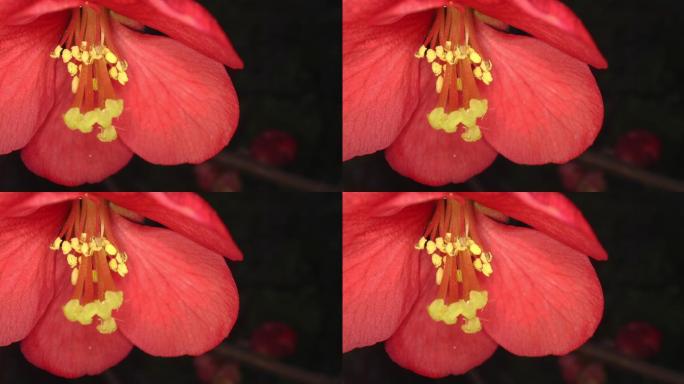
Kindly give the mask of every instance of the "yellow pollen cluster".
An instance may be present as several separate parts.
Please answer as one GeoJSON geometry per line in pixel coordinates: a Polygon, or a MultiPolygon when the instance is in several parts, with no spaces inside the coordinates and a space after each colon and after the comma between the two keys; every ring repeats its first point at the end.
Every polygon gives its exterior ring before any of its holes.
{"type": "MultiPolygon", "coordinates": [[[[122,277],[126,276],[128,272],[126,263],[128,258],[125,252],[120,252],[106,237],[92,237],[88,239],[87,233],[83,233],[78,237],[73,237],[67,241],[57,237],[49,248],[54,251],[60,250],[66,257],[67,263],[72,270],[70,277],[70,281],[73,286],[78,285],[79,277],[90,278],[93,283],[99,283],[99,277],[97,271],[90,268],[86,269],[93,275],[84,277],[79,276],[83,262],[87,258],[90,263],[95,264],[94,255],[101,255],[107,264],[106,268],[122,277]]],[[[79,299],[71,299],[63,307],[64,316],[70,321],[86,325],[92,324],[93,317],[97,315],[101,321],[96,328],[101,334],[108,334],[117,330],[116,322],[112,315],[112,311],[120,308],[123,302],[123,292],[115,290],[106,290],[102,300],[94,300],[82,306],[79,299]]]]}
{"type": "Polygon", "coordinates": [[[470,99],[468,108],[460,108],[449,113],[445,112],[444,107],[438,107],[432,110],[428,115],[428,122],[435,129],[442,130],[447,133],[455,133],[459,125],[464,126],[464,131],[461,135],[462,139],[467,142],[474,142],[480,140],[482,136],[480,128],[477,124],[477,120],[481,118],[486,114],[488,107],[488,101],[485,99],[470,99]]]}
{"type": "MultiPolygon", "coordinates": [[[[421,237],[414,249],[425,251],[431,259],[432,263],[436,270],[435,277],[435,284],[441,287],[445,281],[445,275],[451,272],[459,285],[466,289],[464,279],[466,272],[463,268],[471,268],[488,278],[493,272],[491,262],[493,257],[491,253],[483,251],[482,247],[469,236],[454,236],[448,232],[442,237],[437,237],[433,240],[421,237]],[[460,257],[467,258],[468,263],[456,261],[460,257]],[[451,269],[447,269],[447,263],[451,263],[451,269]]],[[[482,309],[487,305],[488,293],[484,290],[470,289],[462,294],[460,299],[447,303],[444,298],[435,299],[428,307],[427,312],[434,321],[442,322],[448,325],[453,325],[457,323],[459,316],[463,316],[464,322],[461,327],[462,331],[466,333],[478,333],[482,328],[480,320],[477,316],[477,311],[482,309]]]]}
{"type": "Polygon", "coordinates": [[[100,93],[100,101],[97,107],[93,106],[83,114],[80,104],[69,109],[64,115],[64,121],[68,128],[85,133],[91,133],[95,124],[101,128],[96,138],[103,142],[111,142],[117,138],[117,133],[112,121],[123,113],[124,104],[122,99],[115,98],[109,79],[116,81],[123,86],[129,81],[126,71],[129,67],[126,61],[118,58],[107,46],[99,45],[90,46],[84,40],[79,46],[75,45],[68,49],[58,46],[54,49],[50,56],[55,59],[61,58],[66,65],[68,73],[72,76],[71,89],[77,100],[86,97],[94,98],[93,93],[100,93]],[[89,96],[84,94],[89,92],[93,94],[89,96]],[[104,80],[108,84],[100,84],[104,80]],[[102,86],[108,88],[101,91],[102,86]],[[85,81],[91,84],[81,84],[85,81]]]}

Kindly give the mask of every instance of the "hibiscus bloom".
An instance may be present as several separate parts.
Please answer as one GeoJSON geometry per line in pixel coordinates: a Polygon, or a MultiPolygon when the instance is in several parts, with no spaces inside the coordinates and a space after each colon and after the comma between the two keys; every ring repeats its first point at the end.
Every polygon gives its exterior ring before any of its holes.
{"type": "Polygon", "coordinates": [[[202,162],[215,155],[228,143],[235,131],[239,114],[237,96],[224,65],[240,69],[243,64],[219,25],[207,11],[193,1],[125,0],[14,0],[0,2],[0,97],[0,155],[22,149],[22,160],[31,171],[56,183],[72,185],[101,181],[126,165],[134,153],[152,163],[165,165],[202,162]],[[140,33],[144,25],[165,33],[168,37],[140,33]]]}
{"type": "Polygon", "coordinates": [[[197,195],[186,193],[2,193],[0,198],[0,241],[4,244],[0,256],[0,347],[20,340],[22,353],[31,363],[56,375],[67,377],[97,374],[121,361],[135,345],[147,353],[158,356],[199,355],[215,347],[228,335],[237,317],[239,299],[235,283],[222,255],[232,260],[242,260],[242,255],[216,213],[197,195]],[[167,227],[141,225],[145,218],[167,227]]]}
{"type": "Polygon", "coordinates": [[[602,69],[608,65],[579,19],[558,0],[399,0],[343,0],[343,160],[386,149],[386,159],[397,172],[421,183],[435,185],[464,181],[488,167],[499,153],[514,162],[522,164],[564,163],[582,153],[595,139],[603,121],[603,105],[599,89],[587,64],[602,69]],[[505,33],[508,24],[527,32],[533,37],[505,33]]]}
{"type": "Polygon", "coordinates": [[[343,352],[383,341],[390,357],[401,366],[425,376],[436,377],[464,373],[489,358],[499,345],[514,354],[524,356],[563,355],[583,344],[594,332],[602,316],[603,300],[601,286],[587,255],[603,261],[608,257],[582,215],[563,195],[549,193],[345,193],[343,203],[343,352]],[[505,224],[509,217],[527,224],[532,228],[505,224]]]}

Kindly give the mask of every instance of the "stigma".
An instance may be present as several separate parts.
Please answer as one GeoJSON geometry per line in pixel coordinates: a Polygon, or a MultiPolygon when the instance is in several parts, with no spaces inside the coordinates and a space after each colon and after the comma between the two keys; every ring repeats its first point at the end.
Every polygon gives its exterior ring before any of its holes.
{"type": "Polygon", "coordinates": [[[112,312],[119,309],[123,303],[123,292],[116,288],[114,277],[123,278],[129,272],[126,263],[128,258],[125,252],[121,251],[111,232],[110,209],[107,202],[87,196],[73,202],[71,210],[59,235],[50,246],[50,250],[62,252],[71,271],[69,279],[74,289],[70,300],[61,307],[67,320],[86,326],[93,324],[93,319],[98,318],[97,331],[102,334],[111,334],[117,330],[117,324],[112,312]]]}
{"type": "Polygon", "coordinates": [[[435,129],[454,134],[462,126],[461,138],[468,143],[480,140],[482,136],[478,123],[485,115],[488,109],[488,100],[480,96],[478,82],[487,86],[492,83],[492,63],[482,57],[482,52],[476,40],[473,10],[452,6],[445,6],[438,10],[435,20],[424,42],[415,54],[416,58],[426,60],[435,77],[435,91],[438,95],[437,105],[427,116],[428,123],[435,129]]]}
{"type": "Polygon", "coordinates": [[[63,115],[64,122],[69,129],[87,134],[92,132],[95,126],[99,128],[97,138],[102,142],[111,142],[117,138],[117,132],[112,120],[119,118],[124,109],[123,99],[118,98],[114,89],[114,83],[124,86],[128,81],[127,62],[120,58],[112,42],[112,37],[109,11],[94,5],[89,4],[73,10],[72,17],[60,42],[50,55],[54,59],[62,59],[71,78],[71,88],[74,98],[70,108],[63,115]]]}
{"type": "Polygon", "coordinates": [[[483,328],[477,313],[486,306],[488,299],[488,292],[479,286],[478,273],[486,278],[493,273],[491,253],[485,251],[475,229],[474,223],[475,219],[473,202],[467,201],[463,202],[451,199],[445,199],[438,202],[434,214],[423,235],[414,247],[429,258],[435,269],[435,283],[438,287],[437,296],[427,308],[428,315],[435,321],[454,326],[462,316],[461,330],[468,334],[477,333],[483,328]]]}

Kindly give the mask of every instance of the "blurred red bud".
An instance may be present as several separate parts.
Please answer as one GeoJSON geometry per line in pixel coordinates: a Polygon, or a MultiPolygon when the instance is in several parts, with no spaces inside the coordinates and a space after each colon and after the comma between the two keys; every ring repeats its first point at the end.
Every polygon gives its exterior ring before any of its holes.
{"type": "Polygon", "coordinates": [[[567,384],[602,384],[605,382],[606,378],[605,370],[603,364],[589,362],[575,354],[569,354],[558,358],[558,362],[563,380],[567,384]]]}
{"type": "Polygon", "coordinates": [[[590,363],[581,371],[577,380],[577,384],[601,384],[605,383],[606,379],[606,375],[605,370],[603,364],[599,363],[590,363]]]}
{"type": "Polygon", "coordinates": [[[239,172],[232,170],[224,170],[213,163],[209,162],[205,162],[197,165],[194,168],[195,177],[200,190],[208,192],[238,192],[242,190],[242,183],[239,172]]]}
{"type": "Polygon", "coordinates": [[[658,162],[661,158],[662,142],[658,136],[651,132],[646,130],[633,130],[621,136],[614,148],[616,157],[624,162],[641,167],[648,167],[658,162]]]}
{"type": "Polygon", "coordinates": [[[193,363],[196,373],[196,374],[200,381],[207,383],[211,383],[219,368],[218,364],[210,354],[205,354],[196,357],[193,359],[193,363]]]}
{"type": "Polygon", "coordinates": [[[297,345],[297,335],[293,328],[286,324],[279,322],[267,322],[258,327],[251,335],[250,344],[251,349],[261,354],[274,358],[281,358],[289,356],[295,353],[297,345]]]}
{"type": "Polygon", "coordinates": [[[562,377],[565,383],[570,384],[575,384],[583,368],[583,364],[580,360],[577,355],[573,354],[558,357],[558,363],[560,367],[562,377]]]}
{"type": "Polygon", "coordinates": [[[615,340],[615,345],[618,351],[626,355],[638,358],[648,358],[656,354],[660,351],[662,344],[662,333],[654,326],[647,322],[635,321],[627,324],[621,327],[615,340]]]}
{"type": "Polygon", "coordinates": [[[240,366],[236,363],[231,362],[227,362],[222,365],[216,373],[212,381],[212,384],[237,384],[241,382],[241,375],[240,366]]]}
{"type": "Polygon", "coordinates": [[[297,153],[297,142],[293,136],[286,132],[278,130],[268,130],[263,132],[252,141],[250,148],[250,154],[252,158],[264,164],[277,167],[285,166],[290,164],[295,160],[297,153]]]}
{"type": "Polygon", "coordinates": [[[580,182],[585,172],[583,168],[578,164],[573,162],[569,162],[558,166],[558,172],[563,186],[565,190],[571,191],[575,191],[575,189],[580,182]]]}
{"type": "Polygon", "coordinates": [[[606,187],[606,183],[603,172],[599,170],[589,170],[576,163],[572,162],[558,166],[558,172],[563,186],[566,190],[574,192],[598,192],[605,191],[606,187]]]}

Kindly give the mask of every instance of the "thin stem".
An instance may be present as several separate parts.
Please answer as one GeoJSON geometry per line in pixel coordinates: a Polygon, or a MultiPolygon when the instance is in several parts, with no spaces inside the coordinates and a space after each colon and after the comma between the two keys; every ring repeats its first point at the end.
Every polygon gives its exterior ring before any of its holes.
{"type": "Polygon", "coordinates": [[[263,357],[234,346],[224,344],[213,350],[218,355],[232,359],[244,364],[270,373],[275,376],[297,383],[308,384],[337,384],[343,382],[339,379],[322,374],[308,371],[297,367],[293,367],[286,364],[263,357]]]}

